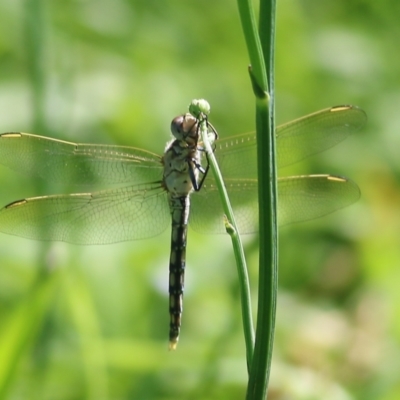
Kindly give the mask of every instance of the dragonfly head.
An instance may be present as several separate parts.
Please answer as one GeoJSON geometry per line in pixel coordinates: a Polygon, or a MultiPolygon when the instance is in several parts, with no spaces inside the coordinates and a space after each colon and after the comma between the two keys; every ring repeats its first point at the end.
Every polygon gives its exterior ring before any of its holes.
{"type": "Polygon", "coordinates": [[[198,120],[190,114],[188,113],[177,117],[172,120],[171,125],[171,132],[177,140],[185,142],[189,147],[193,147],[197,146],[199,135],[198,124],[198,120]]]}

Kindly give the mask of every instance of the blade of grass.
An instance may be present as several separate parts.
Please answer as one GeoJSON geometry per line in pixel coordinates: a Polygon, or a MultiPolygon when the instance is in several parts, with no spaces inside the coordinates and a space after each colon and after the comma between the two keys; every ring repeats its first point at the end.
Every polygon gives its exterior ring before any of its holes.
{"type": "Polygon", "coordinates": [[[261,46],[265,64],[267,67],[266,71],[268,80],[269,90],[272,106],[270,107],[272,112],[274,112],[273,102],[274,98],[274,69],[275,47],[275,27],[276,5],[276,0],[260,0],[259,29],[259,34],[261,46]]]}
{"type": "Polygon", "coordinates": [[[0,399],[9,399],[9,390],[14,380],[20,360],[27,351],[37,339],[38,334],[42,328],[43,322],[50,308],[53,307],[53,300],[59,286],[59,275],[56,271],[36,283],[25,297],[2,324],[2,329],[0,333],[0,399]]]}
{"type": "Polygon", "coordinates": [[[62,272],[62,278],[63,292],[68,303],[72,322],[73,322],[76,330],[79,334],[81,354],[84,367],[83,371],[86,387],[86,400],[100,400],[109,398],[108,391],[108,382],[107,363],[104,351],[104,346],[98,313],[95,306],[93,298],[87,283],[87,279],[76,265],[77,261],[73,255],[77,256],[78,250],[72,253],[69,264],[72,268],[65,268],[62,272]]]}
{"type": "Polygon", "coordinates": [[[244,252],[243,247],[225,185],[209,140],[209,133],[206,116],[209,112],[210,108],[207,102],[203,100],[193,100],[188,110],[199,120],[201,137],[207,156],[210,168],[213,174],[221,199],[222,204],[226,219],[225,223],[227,232],[230,235],[234,252],[239,279],[239,286],[241,302],[243,327],[246,347],[247,364],[249,369],[253,358],[254,340],[254,331],[252,317],[250,289],[244,252]]]}
{"type": "MultiPolygon", "coordinates": [[[[38,273],[27,295],[15,309],[4,324],[0,333],[0,357],[1,361],[0,376],[0,398],[8,398],[8,391],[18,371],[18,364],[23,357],[35,344],[42,328],[42,324],[50,307],[54,304],[52,300],[57,285],[58,275],[54,270],[49,274],[48,263],[44,260],[48,249],[48,244],[41,244],[37,261],[38,273]]],[[[43,130],[45,116],[45,91],[44,87],[45,75],[43,66],[44,58],[44,49],[45,25],[42,0],[26,0],[24,4],[25,32],[24,31],[26,61],[29,83],[31,87],[31,95],[35,129],[43,130]]]]}
{"type": "Polygon", "coordinates": [[[255,16],[251,0],[239,0],[237,1],[241,23],[245,38],[247,48],[254,77],[257,83],[257,86],[261,88],[263,92],[267,92],[268,88],[268,84],[264,59],[262,56],[262,49],[260,39],[258,35],[255,16]]]}
{"type": "Polygon", "coordinates": [[[256,118],[257,140],[259,210],[260,240],[259,277],[257,323],[255,345],[253,362],[251,368],[246,399],[266,399],[271,365],[275,323],[278,269],[277,247],[278,243],[277,234],[277,220],[276,183],[277,179],[275,155],[274,98],[274,86],[273,52],[275,17],[275,0],[260,0],[260,33],[257,32],[254,14],[251,4],[248,0],[238,0],[238,5],[243,31],[245,37],[251,64],[249,71],[254,94],[256,98],[256,118]]]}

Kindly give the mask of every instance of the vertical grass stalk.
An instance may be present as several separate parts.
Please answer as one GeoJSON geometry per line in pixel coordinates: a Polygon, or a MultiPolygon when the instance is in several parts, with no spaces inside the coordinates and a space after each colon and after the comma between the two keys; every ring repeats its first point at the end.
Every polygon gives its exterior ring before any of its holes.
{"type": "Polygon", "coordinates": [[[278,244],[277,231],[277,196],[276,185],[277,179],[276,164],[274,112],[274,58],[273,54],[275,31],[275,0],[260,0],[260,9],[259,30],[255,24],[254,12],[250,0],[238,0],[238,6],[243,31],[246,41],[251,65],[249,69],[252,86],[256,101],[256,119],[257,141],[259,205],[260,245],[258,302],[256,336],[253,361],[251,366],[247,394],[247,399],[266,399],[270,373],[274,335],[276,308],[278,269],[278,263],[277,248],[278,244]]]}
{"type": "Polygon", "coordinates": [[[221,200],[226,220],[225,219],[226,232],[230,235],[235,257],[239,280],[239,287],[241,300],[242,318],[246,349],[247,365],[249,370],[253,359],[254,341],[254,331],[252,317],[250,289],[246,262],[243,247],[230,202],[226,188],[209,140],[209,131],[207,123],[207,118],[210,108],[209,104],[204,100],[193,100],[188,110],[200,121],[199,124],[202,141],[206,152],[210,168],[215,180],[221,200]]]}

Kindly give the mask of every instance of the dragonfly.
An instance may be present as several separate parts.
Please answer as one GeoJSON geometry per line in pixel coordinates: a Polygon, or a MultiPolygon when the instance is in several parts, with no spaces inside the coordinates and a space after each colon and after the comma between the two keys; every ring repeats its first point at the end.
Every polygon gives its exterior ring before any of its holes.
{"type": "MultiPolygon", "coordinates": [[[[222,207],[214,179],[207,171],[207,161],[199,136],[198,121],[188,113],[174,119],[170,127],[174,138],[167,146],[163,156],[142,149],[126,146],[76,143],[20,132],[8,132],[0,135],[0,163],[18,172],[58,183],[93,188],[72,193],[31,197],[9,203],[0,210],[0,232],[43,241],[62,241],[76,244],[97,245],[149,238],[161,233],[172,223],[169,281],[169,303],[170,321],[169,336],[170,348],[174,349],[179,339],[182,315],[187,234],[188,222],[193,229],[203,233],[225,233],[225,227],[222,207]]],[[[347,105],[328,108],[279,126],[276,130],[277,165],[280,169],[333,146],[361,128],[366,122],[366,113],[356,106],[347,105]]],[[[278,178],[278,224],[283,225],[317,218],[352,204],[361,196],[357,185],[347,178],[331,175],[298,175],[278,178]]],[[[214,141],[214,150],[234,212],[240,234],[256,233],[258,220],[257,185],[256,136],[253,132],[214,141]]],[[[218,136],[210,129],[210,133],[218,136]]]]}

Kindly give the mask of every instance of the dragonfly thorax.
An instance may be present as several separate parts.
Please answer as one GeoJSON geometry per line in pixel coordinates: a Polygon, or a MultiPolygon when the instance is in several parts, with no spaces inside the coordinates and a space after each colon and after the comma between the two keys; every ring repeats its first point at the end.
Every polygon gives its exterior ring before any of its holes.
{"type": "Polygon", "coordinates": [[[200,164],[200,153],[196,148],[185,146],[180,140],[174,140],[169,146],[166,151],[163,158],[164,171],[163,178],[163,183],[166,190],[174,197],[180,197],[189,195],[194,190],[192,181],[197,181],[199,172],[196,163],[200,164]]]}
{"type": "Polygon", "coordinates": [[[163,157],[164,172],[163,177],[163,184],[166,190],[174,197],[180,197],[189,195],[194,190],[193,183],[198,180],[200,160],[201,156],[197,146],[199,134],[197,121],[191,114],[186,114],[174,118],[171,124],[171,131],[176,139],[168,144],[163,157]]]}

